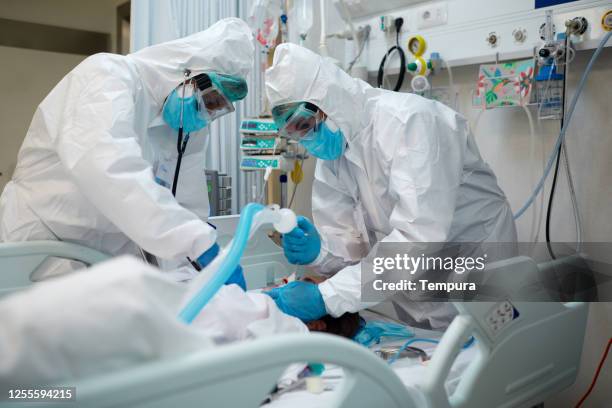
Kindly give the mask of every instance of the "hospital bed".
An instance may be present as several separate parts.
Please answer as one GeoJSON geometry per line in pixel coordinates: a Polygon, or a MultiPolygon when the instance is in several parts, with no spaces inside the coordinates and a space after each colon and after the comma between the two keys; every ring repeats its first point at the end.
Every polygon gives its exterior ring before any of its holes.
{"type": "MultiPolygon", "coordinates": [[[[403,360],[398,360],[396,371],[371,351],[351,341],[330,335],[318,334],[301,335],[289,334],[221,346],[171,360],[158,361],[66,385],[77,387],[77,404],[71,406],[96,407],[258,407],[290,363],[317,362],[340,367],[341,379],[335,379],[333,389],[316,396],[302,391],[274,400],[270,407],[296,406],[301,394],[306,402],[301,406],[344,407],[426,407],[431,408],[470,407],[532,407],[571,385],[575,380],[580,360],[587,315],[587,304],[578,302],[514,303],[508,302],[455,303],[459,313],[441,338],[432,358],[417,375],[401,376],[403,360]],[[506,310],[510,304],[513,318],[501,326],[493,327],[489,317],[498,310],[506,310]],[[470,349],[462,350],[470,335],[477,339],[470,349]],[[461,360],[462,364],[458,371],[456,362],[461,360]]],[[[0,244],[1,288],[14,288],[25,285],[32,271],[47,256],[64,257],[93,265],[107,257],[103,254],[70,244],[34,242],[14,244],[0,244]]],[[[264,284],[287,267],[280,249],[271,242],[265,233],[258,233],[243,260],[247,276],[253,272],[252,282],[264,284]],[[252,253],[263,248],[270,252],[252,253]]],[[[538,266],[531,258],[517,257],[495,266],[504,271],[519,271],[519,277],[538,270],[538,266]]],[[[222,238],[235,221],[229,219],[217,225],[222,238]]],[[[3,401],[0,406],[26,407],[28,403],[11,403],[3,401]]],[[[45,403],[37,402],[30,405],[40,407],[45,403]]]]}

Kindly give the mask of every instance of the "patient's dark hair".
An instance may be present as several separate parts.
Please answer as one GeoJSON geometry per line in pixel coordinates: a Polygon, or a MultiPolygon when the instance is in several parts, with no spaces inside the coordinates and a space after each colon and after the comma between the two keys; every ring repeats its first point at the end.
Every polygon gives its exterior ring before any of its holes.
{"type": "Polygon", "coordinates": [[[346,313],[339,317],[340,318],[335,318],[329,315],[324,316],[321,320],[325,322],[327,328],[326,332],[332,334],[338,335],[343,337],[352,338],[354,337],[359,328],[359,313],[346,313]]]}

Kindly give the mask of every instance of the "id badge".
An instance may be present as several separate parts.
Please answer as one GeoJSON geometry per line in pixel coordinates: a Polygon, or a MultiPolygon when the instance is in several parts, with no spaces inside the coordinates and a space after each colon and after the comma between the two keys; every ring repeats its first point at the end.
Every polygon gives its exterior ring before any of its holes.
{"type": "Polygon", "coordinates": [[[155,181],[160,185],[169,189],[172,187],[176,162],[177,161],[167,158],[161,158],[157,163],[155,167],[155,181]]]}

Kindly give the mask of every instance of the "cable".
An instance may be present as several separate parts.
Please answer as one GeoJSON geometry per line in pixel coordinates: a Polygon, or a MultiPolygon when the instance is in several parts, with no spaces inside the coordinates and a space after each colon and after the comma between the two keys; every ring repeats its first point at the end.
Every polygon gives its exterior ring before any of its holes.
{"type": "Polygon", "coordinates": [[[594,63],[612,34],[612,30],[611,32],[607,32],[592,56],[580,80],[576,91],[573,97],[568,110],[567,120],[560,132],[554,147],[553,152],[550,156],[544,173],[538,184],[525,204],[515,213],[514,218],[515,220],[521,217],[528,208],[533,202],[542,189],[546,179],[553,165],[556,158],[556,153],[563,140],[564,140],[567,129],[572,117],[579,97],[586,83],[589,74],[593,67],[594,63]]]}
{"type": "MultiPolygon", "coordinates": [[[[268,181],[272,170],[272,166],[267,166],[264,175],[264,182],[260,193],[258,197],[257,198],[256,202],[263,202],[264,197],[268,181]]],[[[276,156],[276,149],[277,145],[280,145],[281,141],[280,137],[276,137],[274,140],[274,148],[272,152],[272,156],[276,156]]]]}
{"type": "MultiPolygon", "coordinates": [[[[565,141],[562,141],[557,150],[555,167],[547,209],[545,229],[546,235],[546,243],[548,251],[552,259],[556,259],[556,256],[552,248],[550,237],[550,224],[552,213],[552,208],[555,194],[559,168],[561,159],[562,151],[565,141]]],[[[568,54],[566,51],[565,57],[563,81],[561,99],[562,97],[561,104],[562,102],[560,125],[562,129],[564,126],[566,93],[566,91],[568,68],[568,54]]],[[[565,49],[567,50],[569,43],[569,37],[567,34],[565,41],[565,49]]]]}
{"type": "Polygon", "coordinates": [[[601,358],[593,378],[588,389],[579,401],[575,406],[575,408],[579,408],[585,401],[592,391],[597,381],[602,368],[605,361],[612,345],[612,338],[610,338],[603,354],[601,358]]]}
{"type": "Polygon", "coordinates": [[[357,54],[354,58],[349,64],[347,70],[348,73],[350,73],[354,65],[359,59],[365,47],[365,45],[369,39],[371,28],[368,24],[364,29],[365,31],[364,37],[362,41],[359,49],[357,54]]]}
{"type": "MultiPolygon", "coordinates": [[[[535,167],[534,169],[535,157],[536,143],[535,129],[532,116],[530,111],[528,107],[523,105],[523,109],[528,119],[529,128],[530,132],[530,172],[532,176],[532,180],[535,185],[535,167]]],[[[536,228],[540,227],[539,226],[538,217],[538,211],[536,206],[534,206],[533,216],[532,223],[532,228],[529,236],[531,238],[535,236],[537,232],[536,228]]],[[[533,245],[533,239],[532,242],[533,245]]]]}
{"type": "MultiPolygon", "coordinates": [[[[567,148],[567,143],[563,142],[561,146],[561,159],[564,164],[570,197],[574,214],[577,244],[576,251],[579,252],[582,246],[582,224],[577,199],[570,167],[569,156],[567,148]]],[[[569,41],[569,34],[566,38],[566,43],[565,47],[566,49],[565,70],[564,74],[565,78],[569,78],[569,72],[570,64],[573,59],[575,54],[568,53],[568,51],[573,50],[569,41]]],[[[565,93],[563,96],[565,102],[565,93]]]]}
{"type": "Polygon", "coordinates": [[[565,142],[562,146],[563,161],[565,165],[566,175],[568,182],[568,187],[574,213],[575,221],[577,244],[576,251],[580,252],[582,248],[583,237],[582,222],[578,205],[578,203],[570,168],[569,157],[567,150],[567,145],[565,142]]]}
{"type": "Polygon", "coordinates": [[[378,71],[377,80],[377,87],[382,89],[383,81],[385,64],[389,55],[394,51],[398,52],[400,56],[400,65],[398,79],[392,91],[399,91],[403,83],[406,69],[406,61],[405,54],[399,43],[399,37],[400,31],[404,21],[402,17],[396,18],[394,22],[396,30],[396,44],[389,49],[381,61],[378,71]]]}
{"type": "MultiPolygon", "coordinates": [[[[409,346],[414,343],[419,342],[435,344],[439,344],[441,340],[426,338],[412,338],[403,344],[397,352],[395,352],[393,356],[388,360],[388,364],[393,364],[400,356],[403,351],[409,346]]],[[[463,344],[462,349],[464,350],[472,346],[476,339],[472,336],[463,344]]]]}
{"type": "Polygon", "coordinates": [[[456,110],[459,111],[458,94],[455,89],[453,77],[452,70],[450,66],[446,60],[442,60],[447,70],[448,77],[449,83],[449,88],[451,93],[451,97],[450,104],[451,102],[451,107],[456,110]]]}

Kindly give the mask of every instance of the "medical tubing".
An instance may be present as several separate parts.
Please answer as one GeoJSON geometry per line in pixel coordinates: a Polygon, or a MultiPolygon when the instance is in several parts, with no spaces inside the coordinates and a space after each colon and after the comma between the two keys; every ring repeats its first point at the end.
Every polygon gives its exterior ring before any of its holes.
{"type": "MultiPolygon", "coordinates": [[[[265,192],[269,178],[271,174],[272,168],[271,166],[267,166],[265,170],[264,177],[264,182],[260,193],[256,200],[256,202],[262,202],[264,198],[265,192]]],[[[276,137],[274,140],[274,148],[272,153],[272,157],[276,155],[276,152],[277,142],[280,146],[281,140],[280,142],[280,137],[276,137]]]]}
{"type": "Polygon", "coordinates": [[[579,97],[585,85],[586,81],[594,63],[612,34],[612,30],[611,32],[607,32],[592,56],[581,78],[575,93],[571,101],[568,111],[567,119],[564,124],[560,132],[554,147],[553,152],[549,158],[545,171],[543,175],[525,204],[515,213],[514,218],[515,220],[521,217],[528,208],[533,202],[542,189],[546,179],[554,163],[560,146],[565,137],[566,132],[569,125],[579,97]]]}
{"type": "MultiPolygon", "coordinates": [[[[556,256],[552,248],[550,236],[550,222],[552,214],[552,209],[556,188],[560,163],[562,159],[562,148],[566,141],[562,141],[557,150],[556,160],[555,165],[547,209],[545,229],[545,233],[547,249],[552,259],[556,259],[556,256]]],[[[563,81],[561,99],[562,106],[560,124],[562,129],[564,125],[565,111],[566,91],[567,77],[568,72],[567,67],[567,51],[565,57],[563,81]]],[[[566,32],[565,46],[567,50],[569,42],[569,36],[566,32]]]]}
{"type": "Polygon", "coordinates": [[[371,29],[369,25],[368,25],[364,28],[365,32],[364,37],[361,42],[359,49],[356,55],[353,60],[349,63],[347,70],[348,73],[350,74],[354,65],[358,61],[361,56],[366,44],[369,39],[369,37],[371,29]]]}
{"type": "MultiPolygon", "coordinates": [[[[388,360],[388,364],[392,364],[398,359],[400,355],[406,348],[412,344],[417,342],[426,343],[439,344],[440,340],[427,338],[412,338],[403,344],[397,352],[388,360]]],[[[468,340],[462,347],[462,349],[468,349],[475,341],[475,339],[472,335],[468,340]]]]}
{"type": "Polygon", "coordinates": [[[382,59],[378,69],[377,82],[377,87],[382,89],[383,81],[385,64],[388,56],[394,51],[398,52],[400,56],[400,65],[398,79],[392,91],[399,91],[403,83],[406,69],[406,61],[405,54],[399,43],[399,35],[403,21],[403,19],[400,24],[396,19],[396,44],[390,48],[382,59]]]}
{"type": "Polygon", "coordinates": [[[455,89],[453,77],[452,70],[450,66],[446,60],[442,60],[447,70],[449,84],[449,88],[451,93],[451,107],[456,110],[459,111],[458,100],[457,94],[458,94],[455,89]]]}
{"type": "Polygon", "coordinates": [[[582,247],[583,238],[582,221],[579,210],[578,203],[570,168],[569,157],[567,150],[567,143],[562,144],[562,151],[564,159],[564,163],[566,172],[566,176],[568,180],[568,187],[573,208],[575,216],[575,222],[577,242],[577,246],[576,250],[577,252],[581,251],[582,247]]]}
{"type": "Polygon", "coordinates": [[[320,18],[321,22],[320,39],[319,47],[320,55],[324,57],[330,56],[328,54],[326,40],[327,35],[326,32],[326,7],[325,0],[320,0],[320,18]]]}
{"type": "Polygon", "coordinates": [[[210,279],[191,299],[184,307],[179,314],[179,318],[189,325],[229,278],[239,264],[240,258],[247,244],[254,216],[266,207],[258,203],[248,203],[242,210],[234,239],[228,252],[215,274],[210,279]]]}
{"type": "MultiPolygon", "coordinates": [[[[532,181],[533,181],[535,185],[535,157],[536,143],[535,128],[530,110],[526,105],[522,105],[524,111],[528,119],[529,128],[530,132],[530,172],[532,177],[532,181]]],[[[532,226],[529,237],[532,238],[535,236],[539,227],[538,216],[538,211],[537,206],[534,205],[533,208],[534,209],[533,213],[532,226]]]]}
{"type": "MultiPolygon", "coordinates": [[[[575,222],[577,246],[576,251],[581,251],[582,235],[582,229],[580,216],[569,162],[569,156],[567,152],[567,144],[565,141],[561,144],[557,159],[547,214],[546,233],[548,250],[552,258],[555,259],[550,242],[550,221],[552,210],[552,204],[554,199],[554,195],[556,191],[556,185],[558,176],[559,165],[563,162],[565,168],[568,185],[574,216],[575,222]]],[[[569,76],[569,68],[571,60],[568,53],[566,51],[564,65],[564,76],[562,96],[563,96],[563,105],[565,103],[566,87],[567,79],[569,76]]],[[[565,46],[566,50],[570,51],[569,32],[566,37],[565,46]]],[[[561,119],[561,126],[563,126],[564,120],[565,105],[564,105],[561,119]]]]}

